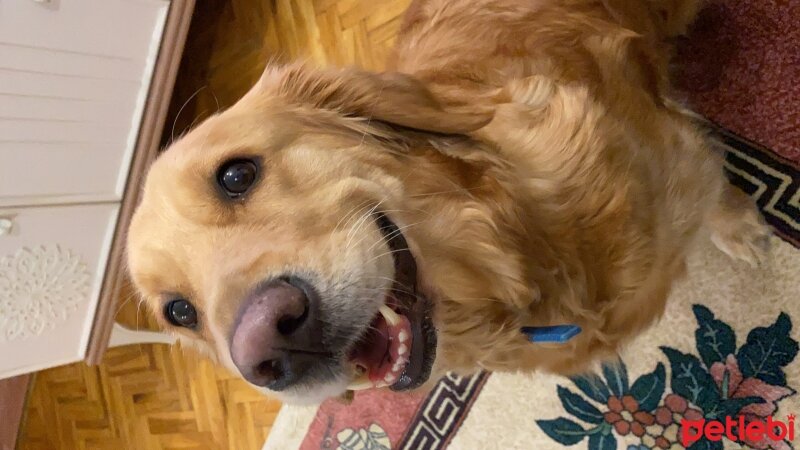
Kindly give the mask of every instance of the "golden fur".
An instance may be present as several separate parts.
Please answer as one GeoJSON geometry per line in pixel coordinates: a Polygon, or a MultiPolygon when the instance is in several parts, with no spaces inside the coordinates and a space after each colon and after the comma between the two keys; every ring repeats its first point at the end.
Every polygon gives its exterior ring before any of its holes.
{"type": "MultiPolygon", "coordinates": [[[[672,284],[684,271],[686,255],[706,229],[727,253],[755,263],[765,230],[750,200],[726,186],[719,156],[712,153],[705,134],[688,113],[669,99],[667,39],[683,32],[699,8],[699,0],[417,0],[408,11],[391,71],[378,75],[355,69],[316,69],[303,64],[269,68],[258,85],[231,109],[211,118],[173,145],[153,166],[129,235],[129,265],[135,284],[156,312],[169,293],[179,293],[197,304],[203,325],[198,331],[174,330],[230,365],[227,337],[242,296],[264,277],[288,269],[319,274],[325,291],[345,279],[360,286],[347,300],[373,309],[368,293],[385,289],[392,265],[378,231],[366,225],[366,212],[378,205],[401,226],[417,261],[422,291],[434,301],[439,341],[435,370],[541,370],[572,374],[600,358],[612,357],[625,341],[643,330],[662,314],[672,284]],[[215,170],[224,160],[245,154],[262,157],[266,174],[244,202],[223,202],[212,187],[215,170]],[[518,331],[521,326],[578,323],[585,331],[567,345],[531,345],[518,331]]],[[[322,397],[341,393],[344,383],[294,395],[322,397]]]]}

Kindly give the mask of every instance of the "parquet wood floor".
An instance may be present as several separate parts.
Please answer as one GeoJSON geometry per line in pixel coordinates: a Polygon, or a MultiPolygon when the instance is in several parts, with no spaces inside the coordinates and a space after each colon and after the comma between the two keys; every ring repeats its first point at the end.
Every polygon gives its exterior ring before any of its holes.
{"type": "MultiPolygon", "coordinates": [[[[260,449],[280,406],[277,401],[263,397],[231,374],[189,351],[164,345],[136,345],[109,350],[100,366],[89,367],[81,363],[51,369],[37,374],[28,402],[26,422],[22,430],[18,448],[27,450],[164,449],[260,449]]],[[[136,301],[131,300],[120,311],[120,322],[132,327],[156,328],[141,310],[137,318],[136,301]]]]}
{"type": "Polygon", "coordinates": [[[200,0],[204,13],[194,21],[191,40],[186,48],[188,57],[183,60],[171,116],[175,117],[182,106],[183,110],[174,127],[176,135],[188,128],[193,122],[233,103],[245,93],[259,77],[268,61],[281,62],[305,59],[321,64],[356,65],[371,69],[380,69],[390,52],[404,12],[411,0],[200,0]],[[198,59],[207,63],[198,65],[198,59]]]}
{"type": "MultiPolygon", "coordinates": [[[[144,345],[111,349],[97,368],[78,363],[37,373],[29,399],[26,418],[18,445],[19,450],[101,450],[213,449],[248,450],[261,448],[280,405],[256,393],[243,382],[191,352],[162,345],[144,345]]],[[[235,102],[257,79],[268,59],[278,62],[304,58],[323,64],[355,64],[368,68],[379,68],[387,56],[409,0],[198,0],[169,115],[174,127],[167,126],[163,139],[165,143],[204,117],[235,102]]],[[[119,321],[129,326],[154,327],[127,292],[120,301],[119,321]]]]}

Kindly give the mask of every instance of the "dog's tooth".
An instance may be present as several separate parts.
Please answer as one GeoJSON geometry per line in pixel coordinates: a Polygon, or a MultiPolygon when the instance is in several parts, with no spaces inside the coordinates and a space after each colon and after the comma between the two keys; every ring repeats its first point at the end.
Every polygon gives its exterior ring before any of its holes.
{"type": "Polygon", "coordinates": [[[379,311],[386,321],[390,326],[397,326],[400,322],[400,317],[396,312],[386,305],[382,305],[379,310],[379,311]]]}
{"type": "Polygon", "coordinates": [[[393,383],[394,379],[394,375],[391,373],[389,373],[385,376],[384,381],[388,384],[389,384],[393,383]]]}
{"type": "Polygon", "coordinates": [[[400,343],[403,343],[407,341],[408,339],[408,334],[404,331],[400,331],[398,335],[398,339],[400,343]]]}
{"type": "Polygon", "coordinates": [[[347,389],[353,391],[358,391],[371,389],[375,387],[372,382],[369,382],[365,383],[353,383],[349,385],[348,385],[347,389]]]}
{"type": "Polygon", "coordinates": [[[392,370],[392,372],[399,372],[399,370],[401,366],[401,361],[399,360],[393,365],[392,370]]]}
{"type": "Polygon", "coordinates": [[[368,375],[364,374],[354,380],[348,385],[348,389],[354,391],[369,389],[375,387],[373,383],[369,379],[368,375]]]}
{"type": "Polygon", "coordinates": [[[408,348],[405,344],[401,344],[398,348],[398,354],[401,355],[405,355],[408,350],[408,348]]]}

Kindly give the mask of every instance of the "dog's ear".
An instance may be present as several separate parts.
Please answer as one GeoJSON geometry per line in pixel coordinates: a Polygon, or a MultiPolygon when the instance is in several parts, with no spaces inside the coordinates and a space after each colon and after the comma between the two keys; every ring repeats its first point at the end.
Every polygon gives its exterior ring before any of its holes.
{"type": "Polygon", "coordinates": [[[353,68],[341,69],[316,69],[303,64],[276,68],[267,68],[260,82],[261,87],[279,95],[294,103],[334,111],[349,117],[357,117],[422,131],[446,134],[464,134],[477,130],[491,121],[494,111],[468,104],[443,106],[423,83],[409,75],[396,72],[373,73],[353,68]]]}

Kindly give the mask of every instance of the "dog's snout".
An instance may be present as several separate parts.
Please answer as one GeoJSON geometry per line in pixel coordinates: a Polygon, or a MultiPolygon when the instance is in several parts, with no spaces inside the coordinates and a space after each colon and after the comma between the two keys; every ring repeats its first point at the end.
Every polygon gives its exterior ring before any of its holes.
{"type": "Polygon", "coordinates": [[[246,380],[255,385],[275,390],[281,390],[293,384],[305,374],[314,363],[314,355],[320,353],[321,339],[321,328],[317,319],[318,309],[316,299],[307,283],[297,278],[281,278],[258,287],[244,300],[239,312],[239,319],[234,326],[230,347],[231,356],[234,363],[246,380]]]}

